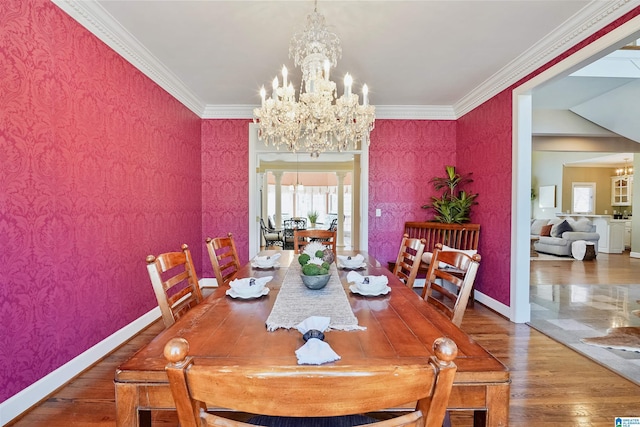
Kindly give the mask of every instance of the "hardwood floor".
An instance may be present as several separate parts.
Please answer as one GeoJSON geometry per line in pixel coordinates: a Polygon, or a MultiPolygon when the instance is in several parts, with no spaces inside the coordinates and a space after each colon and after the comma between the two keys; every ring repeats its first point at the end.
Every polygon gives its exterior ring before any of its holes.
{"type": "MultiPolygon", "coordinates": [[[[524,324],[515,324],[477,303],[467,309],[462,325],[463,329],[510,368],[512,377],[509,426],[612,426],[616,416],[640,417],[640,387],[524,324]]],[[[115,368],[164,328],[160,319],[116,351],[10,425],[36,427],[108,426],[113,427],[115,410],[113,376],[115,368]]],[[[544,261],[532,263],[532,284],[622,283],[633,281],[632,270],[638,271],[640,260],[630,261],[627,257],[599,254],[597,263],[566,261],[544,261]]],[[[177,425],[173,412],[153,413],[154,425],[177,425]]],[[[471,416],[466,413],[453,413],[452,426],[471,426],[471,416]]]]}
{"type": "Polygon", "coordinates": [[[629,252],[627,251],[622,254],[613,254],[599,253],[595,261],[587,261],[581,262],[560,260],[556,261],[531,261],[531,286],[540,285],[588,284],[636,284],[640,283],[639,271],[640,273],[640,258],[629,258],[629,252]]]}

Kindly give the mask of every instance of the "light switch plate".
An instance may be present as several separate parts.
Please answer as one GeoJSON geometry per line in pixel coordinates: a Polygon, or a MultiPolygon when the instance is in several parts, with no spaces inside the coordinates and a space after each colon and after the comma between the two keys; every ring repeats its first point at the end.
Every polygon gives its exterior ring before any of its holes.
{"type": "Polygon", "coordinates": [[[379,209],[376,209],[375,213],[376,217],[381,217],[381,209],[377,208],[379,209]]]}

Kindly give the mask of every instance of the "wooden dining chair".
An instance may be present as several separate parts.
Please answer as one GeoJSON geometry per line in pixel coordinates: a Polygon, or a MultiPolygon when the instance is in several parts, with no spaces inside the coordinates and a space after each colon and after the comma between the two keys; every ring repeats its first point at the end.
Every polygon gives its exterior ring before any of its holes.
{"type": "Polygon", "coordinates": [[[228,233],[228,237],[206,238],[206,245],[211,263],[219,286],[227,285],[234,278],[241,267],[232,233],[228,233]]]}
{"type": "Polygon", "coordinates": [[[419,269],[420,267],[421,259],[425,246],[425,239],[410,238],[407,234],[404,234],[393,271],[393,274],[403,281],[407,287],[412,288],[419,269]]]}
{"type": "Polygon", "coordinates": [[[334,260],[337,259],[336,252],[336,245],[337,231],[332,231],[319,229],[317,230],[296,230],[294,232],[294,252],[297,254],[303,253],[305,246],[312,242],[317,242],[332,250],[334,258],[334,260]]]}
{"type": "Polygon", "coordinates": [[[202,295],[190,252],[187,245],[183,243],[181,252],[171,252],[158,255],[148,255],[146,259],[147,268],[158,304],[161,310],[163,321],[166,327],[173,325],[177,319],[183,315],[194,306],[200,303],[203,299],[202,295]]]}
{"type": "Polygon", "coordinates": [[[443,250],[443,245],[438,243],[435,247],[426,277],[425,286],[422,293],[422,297],[437,308],[459,327],[462,321],[478,270],[481,259],[479,254],[470,255],[459,250],[443,250]]]}
{"type": "Polygon", "coordinates": [[[457,367],[453,361],[457,355],[457,347],[454,341],[445,337],[434,340],[434,354],[427,363],[412,365],[391,364],[374,369],[363,368],[360,375],[354,375],[354,366],[343,365],[317,366],[304,365],[269,369],[247,366],[237,369],[188,356],[189,344],[184,338],[173,338],[165,345],[164,354],[167,360],[166,371],[181,427],[215,426],[246,427],[251,425],[292,426],[301,427],[327,425],[334,427],[349,425],[352,418],[366,418],[359,415],[416,402],[415,411],[383,421],[367,417],[373,427],[412,426],[441,427],[444,417],[457,367]],[[223,418],[224,412],[206,413],[207,406],[260,415],[246,423],[223,418]],[[324,417],[332,417],[328,422],[324,417]]]}

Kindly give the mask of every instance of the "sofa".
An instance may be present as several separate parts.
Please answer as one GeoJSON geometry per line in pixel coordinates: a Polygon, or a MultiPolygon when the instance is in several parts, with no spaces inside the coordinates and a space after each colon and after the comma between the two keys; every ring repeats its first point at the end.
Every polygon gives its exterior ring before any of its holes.
{"type": "Polygon", "coordinates": [[[600,238],[592,221],[587,218],[581,218],[577,220],[572,218],[554,218],[552,219],[533,219],[531,222],[531,236],[539,237],[534,243],[534,249],[538,252],[561,256],[572,256],[572,243],[579,240],[583,240],[587,242],[593,242],[597,255],[598,242],[600,238]]]}

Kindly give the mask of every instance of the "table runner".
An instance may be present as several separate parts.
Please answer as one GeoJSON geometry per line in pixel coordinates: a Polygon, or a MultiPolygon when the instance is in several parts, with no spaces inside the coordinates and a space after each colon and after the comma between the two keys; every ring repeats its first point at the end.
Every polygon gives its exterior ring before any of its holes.
{"type": "Polygon", "coordinates": [[[358,325],[358,321],[352,310],[337,271],[336,265],[331,263],[329,281],[324,288],[317,290],[310,290],[301,282],[301,267],[295,258],[291,263],[284,278],[272,310],[266,321],[268,331],[274,331],[279,328],[292,328],[310,316],[324,316],[330,318],[329,329],[344,330],[362,330],[367,328],[358,325]]]}

